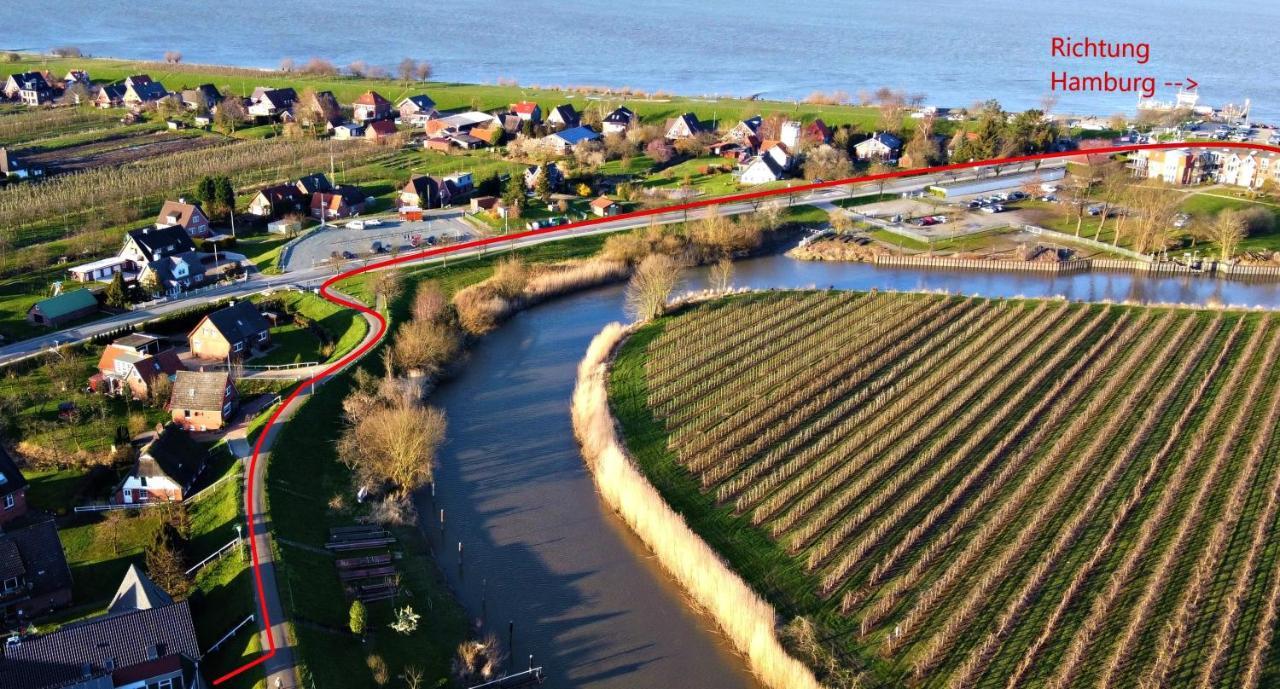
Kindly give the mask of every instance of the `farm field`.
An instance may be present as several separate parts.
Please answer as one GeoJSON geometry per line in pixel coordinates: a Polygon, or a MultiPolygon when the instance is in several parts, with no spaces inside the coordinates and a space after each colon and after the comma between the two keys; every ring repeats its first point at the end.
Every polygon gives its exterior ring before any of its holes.
{"type": "Polygon", "coordinates": [[[789,621],[802,616],[815,624],[828,654],[817,671],[831,685],[953,687],[1259,687],[1277,680],[1271,641],[1280,609],[1280,575],[1273,532],[1280,512],[1280,475],[1274,437],[1280,414],[1280,321],[1255,313],[908,294],[802,291],[743,295],[696,304],[642,327],[620,347],[610,375],[611,406],[636,461],[676,511],[789,621]]]}

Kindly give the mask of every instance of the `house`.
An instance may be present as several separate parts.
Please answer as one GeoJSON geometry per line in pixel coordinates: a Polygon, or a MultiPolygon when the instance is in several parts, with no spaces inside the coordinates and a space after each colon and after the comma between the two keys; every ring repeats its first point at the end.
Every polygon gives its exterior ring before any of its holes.
{"type": "Polygon", "coordinates": [[[482,142],[482,145],[496,145],[501,143],[505,130],[494,122],[488,126],[471,128],[468,134],[482,142]]]}
{"type": "Polygon", "coordinates": [[[369,89],[355,100],[352,105],[353,111],[353,120],[357,122],[367,122],[389,118],[392,112],[392,105],[388,100],[376,92],[369,89]]]}
{"type": "Polygon", "coordinates": [[[125,78],[123,82],[124,86],[141,86],[149,84],[153,81],[149,75],[145,74],[137,74],[125,78]]]}
{"type": "Polygon", "coordinates": [[[603,217],[615,215],[620,211],[620,206],[614,201],[606,196],[601,196],[590,203],[590,207],[593,213],[597,216],[603,217]]]}
{"type": "Polygon", "coordinates": [[[786,145],[789,149],[793,151],[798,149],[801,143],[802,131],[802,124],[798,121],[792,120],[788,120],[781,123],[778,134],[779,140],[786,145]]]}
{"type": "Polygon", "coordinates": [[[352,123],[344,123],[333,126],[333,138],[336,140],[349,140],[363,137],[365,128],[362,126],[352,123]]]}
{"type": "Polygon", "coordinates": [[[362,213],[366,206],[367,198],[364,192],[357,187],[342,185],[335,189],[323,192],[318,192],[312,196],[310,207],[311,216],[320,219],[344,218],[362,213]]]}
{"type": "Polygon", "coordinates": [[[437,137],[431,137],[424,140],[424,148],[439,152],[448,153],[453,147],[453,143],[452,139],[446,136],[441,136],[437,137]]]}
{"type": "Polygon", "coordinates": [[[739,177],[739,182],[744,185],[753,185],[777,181],[783,178],[785,171],[773,156],[762,154],[751,159],[745,164],[739,177]]]}
{"type": "Polygon", "coordinates": [[[248,212],[259,217],[273,218],[292,213],[302,213],[306,203],[305,195],[294,184],[282,184],[266,188],[259,192],[251,201],[248,207],[248,212]]]}
{"type": "Polygon", "coordinates": [[[779,141],[766,141],[761,144],[759,151],[761,156],[765,156],[773,159],[783,171],[790,170],[793,166],[795,159],[786,143],[779,141]]]}
{"type": "Polygon", "coordinates": [[[212,260],[211,256],[194,251],[190,251],[164,257],[147,263],[140,268],[137,279],[138,284],[158,294],[174,294],[205,283],[211,276],[206,272],[208,266],[206,260],[212,260]]]}
{"type": "Polygon", "coordinates": [[[753,139],[758,140],[758,136],[763,120],[761,116],[757,115],[756,116],[743,120],[734,125],[724,136],[724,141],[731,141],[740,144],[746,144],[753,139]]]}
{"type": "MultiPolygon", "coordinates": [[[[53,517],[41,517],[33,522],[16,528],[9,528],[0,534],[0,617],[9,622],[20,624],[67,606],[72,602],[72,578],[53,517]]],[[[4,673],[0,668],[0,686],[4,685],[4,673]]],[[[4,655],[8,657],[10,648],[6,647],[4,655]]]]}
{"type": "Polygon", "coordinates": [[[207,112],[212,110],[222,101],[223,97],[216,87],[211,84],[203,84],[191,89],[184,89],[180,96],[182,104],[185,109],[198,112],[202,111],[207,112]]]}
{"type": "Polygon", "coordinates": [[[237,393],[228,373],[224,371],[180,371],[176,376],[168,407],[173,421],[187,431],[211,431],[220,429],[232,418],[237,402],[237,393]]]}
{"type": "Polygon", "coordinates": [[[557,106],[551,110],[546,119],[547,123],[559,129],[570,129],[578,127],[581,121],[580,115],[571,104],[563,104],[557,106]]]}
{"type": "Polygon", "coordinates": [[[486,146],[486,141],[467,133],[454,133],[446,136],[451,145],[467,150],[473,150],[486,146]]]}
{"type": "Polygon", "coordinates": [[[523,101],[510,105],[510,111],[523,122],[531,122],[536,125],[542,121],[542,112],[540,107],[536,102],[523,101]]]}
{"type": "Polygon", "coordinates": [[[299,124],[308,127],[322,127],[326,130],[331,130],[344,122],[342,109],[331,90],[304,92],[294,107],[294,114],[299,124]]]}
{"type": "Polygon", "coordinates": [[[36,302],[28,309],[26,317],[30,323],[47,327],[58,327],[66,323],[80,319],[95,313],[99,310],[99,303],[94,293],[86,289],[80,289],[61,293],[63,294],[36,302]]]}
{"type": "Polygon", "coordinates": [[[48,79],[44,73],[35,71],[20,73],[10,74],[5,83],[3,91],[6,98],[18,101],[30,106],[40,105],[52,99],[53,95],[53,89],[48,79]]]}
{"type": "Polygon", "coordinates": [[[273,221],[267,224],[268,233],[289,236],[295,235],[302,230],[302,224],[299,220],[285,219],[273,221]]]}
{"type": "Polygon", "coordinates": [[[270,346],[270,325],[253,304],[247,301],[240,301],[205,316],[187,336],[191,354],[201,359],[222,360],[244,358],[256,349],[261,350],[270,346]]]}
{"type": "Polygon", "coordinates": [[[492,212],[501,205],[501,201],[498,197],[486,195],[471,198],[470,209],[471,213],[488,212],[492,212]]]}
{"type": "Polygon", "coordinates": [[[27,514],[28,508],[26,497],[29,486],[28,482],[9,453],[0,444],[0,527],[27,514]]]}
{"type": "Polygon", "coordinates": [[[602,138],[600,134],[589,127],[579,126],[553,133],[541,139],[541,143],[552,151],[562,155],[572,152],[573,147],[583,142],[598,141],[602,138]]]}
{"type": "Polygon", "coordinates": [[[0,662],[0,689],[208,689],[198,667],[201,654],[188,601],[174,602],[132,565],[106,614],[62,626],[46,634],[13,637],[5,646],[0,662]]]}
{"type": "Polygon", "coordinates": [[[676,140],[694,137],[703,132],[703,128],[695,115],[687,112],[667,122],[665,138],[669,140],[676,140]]]}
{"type": "Polygon", "coordinates": [[[141,449],[137,460],[116,491],[115,497],[117,504],[145,504],[159,502],[181,502],[192,494],[196,481],[204,469],[208,452],[178,426],[170,424],[164,427],[141,449]]]}
{"type": "Polygon", "coordinates": [[[12,176],[19,179],[23,179],[42,176],[44,172],[43,168],[35,166],[28,165],[12,154],[4,147],[0,147],[0,177],[7,176],[12,176]]]}
{"type": "Polygon", "coordinates": [[[426,95],[415,95],[401,99],[397,106],[401,123],[416,126],[423,126],[428,121],[438,116],[434,101],[426,95]]]}
{"type": "Polygon", "coordinates": [[[394,121],[387,119],[368,121],[364,130],[364,138],[369,141],[376,142],[382,142],[395,135],[398,131],[394,121]]]}
{"type": "Polygon", "coordinates": [[[124,245],[118,256],[131,260],[139,266],[169,257],[195,252],[196,247],[186,230],[176,225],[148,227],[127,232],[124,245]]]}
{"type": "Polygon", "coordinates": [[[77,70],[73,69],[68,71],[63,80],[63,88],[69,88],[77,83],[87,86],[92,86],[92,82],[89,73],[85,70],[77,70]]]}
{"type": "Polygon", "coordinates": [[[1216,174],[1216,181],[1221,184],[1236,186],[1248,189],[1260,189],[1269,179],[1275,184],[1280,184],[1280,159],[1274,153],[1260,153],[1251,151],[1247,153],[1239,152],[1219,153],[1216,174]]]}
{"type": "Polygon", "coordinates": [[[524,173],[524,180],[526,188],[533,191],[537,186],[539,177],[544,173],[544,166],[549,184],[549,187],[554,190],[560,187],[563,182],[563,174],[554,162],[541,165],[528,166],[524,173]]]}
{"type": "Polygon", "coordinates": [[[876,160],[888,162],[895,161],[899,157],[903,144],[901,139],[895,135],[885,132],[877,132],[867,139],[855,145],[854,150],[855,156],[860,160],[876,160]]]}
{"type": "Polygon", "coordinates": [[[131,260],[117,256],[113,256],[69,268],[68,275],[71,280],[78,282],[110,282],[116,274],[125,274],[127,279],[136,279],[136,266],[131,260]]]}
{"type": "Polygon", "coordinates": [[[112,395],[119,395],[128,390],[133,399],[147,399],[156,380],[163,377],[171,381],[178,371],[184,368],[175,350],[161,343],[160,339],[144,334],[131,334],[115,341],[105,347],[98,363],[98,372],[89,378],[89,387],[96,392],[112,395]]]}
{"type": "Polygon", "coordinates": [[[303,177],[298,180],[295,185],[301,193],[309,197],[320,192],[331,192],[334,188],[325,174],[316,172],[303,177]]]}
{"type": "Polygon", "coordinates": [[[124,96],[127,88],[123,83],[104,85],[100,87],[94,100],[95,107],[102,108],[118,107],[124,105],[124,96]]]}
{"type": "Polygon", "coordinates": [[[163,205],[156,223],[156,227],[178,226],[185,230],[189,236],[203,238],[210,234],[209,220],[198,205],[186,202],[181,196],[177,201],[166,201],[163,205]]]}
{"type": "Polygon", "coordinates": [[[634,112],[624,106],[614,110],[604,117],[602,121],[603,134],[624,134],[636,121],[636,116],[634,112]]]}
{"type": "Polygon", "coordinates": [[[413,175],[400,192],[399,199],[400,205],[427,209],[448,206],[471,194],[474,189],[470,172],[444,177],[413,175]]]}
{"type": "Polygon", "coordinates": [[[800,142],[814,146],[830,143],[832,139],[832,132],[829,126],[820,118],[818,118],[803,127],[800,136],[800,142]]]}
{"type": "Polygon", "coordinates": [[[247,111],[250,116],[264,118],[275,119],[280,117],[292,108],[299,98],[296,92],[292,87],[280,88],[272,88],[258,87],[255,92],[247,111]]]}
{"type": "Polygon", "coordinates": [[[499,116],[498,123],[506,135],[514,136],[520,134],[523,130],[525,121],[513,112],[499,116]]]}
{"type": "Polygon", "coordinates": [[[156,102],[170,95],[162,83],[148,79],[132,81],[126,80],[125,91],[122,100],[124,105],[130,107],[139,107],[146,104],[156,102]]]}

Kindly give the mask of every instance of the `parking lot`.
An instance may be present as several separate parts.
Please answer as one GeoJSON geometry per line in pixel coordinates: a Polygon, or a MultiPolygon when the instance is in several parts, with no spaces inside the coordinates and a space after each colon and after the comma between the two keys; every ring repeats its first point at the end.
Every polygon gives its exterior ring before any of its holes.
{"type": "Polygon", "coordinates": [[[384,252],[414,248],[415,237],[420,246],[427,246],[431,241],[452,243],[475,237],[475,228],[464,220],[460,211],[454,211],[441,214],[432,215],[422,221],[403,221],[394,217],[377,218],[375,226],[369,226],[370,218],[345,219],[338,223],[313,230],[294,245],[287,257],[284,270],[297,270],[306,269],[330,260],[334,253],[348,260],[367,257],[376,253],[375,244],[384,252]],[[364,229],[350,229],[346,226],[356,220],[367,224],[364,229]]]}

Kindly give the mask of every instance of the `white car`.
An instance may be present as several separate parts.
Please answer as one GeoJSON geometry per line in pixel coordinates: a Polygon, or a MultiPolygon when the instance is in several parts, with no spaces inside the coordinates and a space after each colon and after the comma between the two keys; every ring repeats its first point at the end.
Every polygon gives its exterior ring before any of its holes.
{"type": "Polygon", "coordinates": [[[361,220],[349,221],[346,225],[345,224],[346,229],[359,230],[363,230],[366,226],[366,222],[361,220]]]}
{"type": "Polygon", "coordinates": [[[365,228],[373,227],[377,227],[382,225],[381,220],[374,218],[370,218],[363,221],[365,228]]]}

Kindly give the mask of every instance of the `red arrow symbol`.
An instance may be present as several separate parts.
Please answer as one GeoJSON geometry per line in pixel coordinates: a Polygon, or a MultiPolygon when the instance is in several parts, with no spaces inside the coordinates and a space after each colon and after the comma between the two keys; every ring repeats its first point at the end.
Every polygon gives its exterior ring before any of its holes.
{"type": "Polygon", "coordinates": [[[1187,90],[1195,90],[1198,86],[1198,82],[1191,78],[1189,76],[1186,80],[1187,84],[1187,90]]]}

